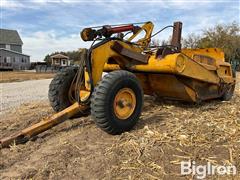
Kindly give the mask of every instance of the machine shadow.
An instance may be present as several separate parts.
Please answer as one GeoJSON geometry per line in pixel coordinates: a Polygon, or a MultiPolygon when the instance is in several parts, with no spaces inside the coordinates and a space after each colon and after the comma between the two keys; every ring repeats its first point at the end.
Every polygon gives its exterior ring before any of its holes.
{"type": "Polygon", "coordinates": [[[30,139],[31,141],[35,141],[39,139],[44,139],[49,137],[53,135],[54,133],[52,132],[56,132],[58,133],[63,132],[67,132],[80,128],[85,128],[86,126],[94,124],[94,122],[90,119],[90,115],[83,115],[82,117],[76,118],[71,118],[65,121],[70,121],[67,123],[71,125],[67,125],[63,123],[63,127],[60,125],[52,128],[47,131],[46,131],[41,134],[30,139]]]}
{"type": "Polygon", "coordinates": [[[199,108],[207,110],[214,109],[216,105],[218,105],[222,103],[219,99],[203,101],[198,103],[190,102],[179,101],[175,100],[163,99],[157,97],[145,95],[144,98],[144,106],[142,111],[145,114],[141,116],[136,127],[133,129],[142,129],[146,126],[152,125],[166,121],[170,114],[169,112],[164,112],[164,111],[159,114],[153,109],[159,106],[161,106],[164,110],[165,106],[174,106],[174,108],[188,109],[192,110],[193,109],[199,109],[199,108]]]}

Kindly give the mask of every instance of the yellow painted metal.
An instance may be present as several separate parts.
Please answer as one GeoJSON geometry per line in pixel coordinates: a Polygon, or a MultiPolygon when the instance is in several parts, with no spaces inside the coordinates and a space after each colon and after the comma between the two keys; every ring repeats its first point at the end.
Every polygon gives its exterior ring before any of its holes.
{"type": "Polygon", "coordinates": [[[229,63],[225,62],[224,53],[221,49],[217,48],[205,48],[203,49],[182,49],[182,51],[181,52],[193,59],[198,63],[203,66],[208,70],[213,71],[212,73],[216,74],[216,72],[218,76],[216,77],[220,77],[225,83],[234,83],[235,79],[233,78],[231,66],[229,63]],[[195,57],[200,56],[206,57],[204,58],[206,59],[200,59],[195,57]]]}
{"type": "Polygon", "coordinates": [[[151,55],[149,59],[148,64],[144,64],[134,65],[130,67],[133,70],[135,70],[143,72],[154,72],[171,73],[176,73],[176,68],[175,68],[177,57],[180,55],[177,53],[175,54],[166,56],[163,60],[162,58],[161,60],[156,58],[155,55],[151,55]]]}
{"type": "MultiPolygon", "coordinates": [[[[96,85],[101,78],[102,77],[102,73],[104,69],[105,64],[107,63],[110,58],[114,59],[117,63],[118,65],[123,66],[127,65],[129,61],[127,58],[117,53],[113,50],[111,48],[115,41],[110,41],[94,49],[91,54],[92,68],[92,74],[93,84],[96,85]]],[[[142,52],[142,49],[137,46],[132,45],[124,43],[124,42],[115,40],[124,47],[132,50],[135,52],[142,52]]]]}
{"type": "Polygon", "coordinates": [[[113,106],[115,115],[121,120],[125,120],[130,117],[133,113],[135,109],[136,105],[136,97],[134,92],[129,88],[123,88],[118,91],[114,99],[114,104],[113,106]]]}
{"type": "MultiPolygon", "coordinates": [[[[164,73],[170,73],[177,74],[197,79],[203,81],[213,83],[219,83],[219,78],[213,73],[215,72],[210,72],[205,66],[191,59],[183,54],[179,53],[174,53],[176,54],[171,54],[166,56],[162,59],[160,59],[156,58],[155,54],[151,55],[149,59],[148,64],[144,64],[130,65],[125,64],[129,70],[137,71],[141,72],[164,73]]],[[[111,67],[115,68],[111,70],[119,69],[118,68],[119,66],[108,64],[107,65],[107,60],[105,60],[106,63],[103,70],[110,71],[111,67]]],[[[113,57],[114,59],[114,56],[110,56],[113,57]]],[[[95,66],[99,67],[98,65],[95,66]]],[[[98,64],[97,61],[96,64],[98,64]]],[[[113,54],[115,53],[114,51],[113,54]]],[[[100,56],[103,57],[105,56],[100,56]]]]}
{"type": "Polygon", "coordinates": [[[216,60],[216,61],[220,61],[224,62],[225,61],[224,56],[224,54],[222,50],[218,48],[205,48],[201,49],[182,49],[181,52],[194,59],[194,55],[199,55],[208,56],[216,60]]]}
{"type": "Polygon", "coordinates": [[[127,41],[131,42],[135,38],[143,31],[145,32],[145,36],[141,39],[139,39],[136,43],[142,47],[144,49],[148,46],[151,40],[151,36],[154,26],[152,22],[148,22],[144,24],[139,31],[131,36],[127,41]]]}
{"type": "Polygon", "coordinates": [[[121,69],[119,65],[117,64],[111,64],[105,63],[104,66],[104,70],[103,68],[104,72],[108,72],[116,70],[120,70],[121,69]]]}
{"type": "Polygon", "coordinates": [[[81,101],[83,102],[89,98],[91,94],[90,80],[89,75],[85,67],[84,69],[84,84],[80,87],[79,94],[81,101]]]}
{"type": "Polygon", "coordinates": [[[177,77],[171,74],[150,74],[148,75],[149,83],[150,85],[152,90],[158,97],[171,99],[189,101],[196,101],[196,93],[191,89],[178,80],[177,77]]]}
{"type": "Polygon", "coordinates": [[[148,45],[151,39],[151,37],[152,31],[154,26],[152,22],[148,22],[143,25],[139,31],[131,36],[127,41],[131,41],[138,36],[141,32],[141,31],[145,31],[146,34],[145,34],[144,38],[140,39],[135,43],[139,45],[139,46],[134,45],[115,40],[115,41],[109,41],[94,49],[93,50],[91,54],[92,70],[92,75],[93,83],[95,86],[100,79],[101,79],[103,70],[106,71],[110,71],[118,69],[122,69],[119,67],[123,67],[129,64],[129,59],[126,58],[112,50],[111,47],[114,43],[116,41],[124,47],[125,48],[132,50],[132,51],[141,53],[148,45]],[[107,63],[110,58],[115,60],[116,64],[114,64],[108,65],[107,63]]]}
{"type": "Polygon", "coordinates": [[[152,88],[150,83],[148,82],[150,82],[149,75],[151,74],[145,73],[135,73],[135,74],[139,80],[144,91],[144,94],[150,95],[154,95],[154,92],[152,88]]]}
{"type": "Polygon", "coordinates": [[[84,74],[85,84],[85,88],[90,91],[90,80],[89,75],[85,67],[84,70],[84,74]]]}
{"type": "Polygon", "coordinates": [[[79,95],[82,102],[86,101],[89,97],[91,93],[90,92],[89,90],[80,90],[80,91],[79,95]]]}
{"type": "Polygon", "coordinates": [[[230,64],[225,62],[223,53],[221,50],[213,48],[205,49],[193,49],[195,50],[183,49],[181,52],[167,55],[163,58],[157,57],[156,53],[149,54],[150,56],[147,64],[139,63],[134,63],[129,59],[115,52],[111,48],[115,41],[119,43],[125,48],[129,49],[135,52],[142,52],[141,48],[133,45],[127,44],[117,40],[112,40],[98,47],[92,51],[92,68],[93,72],[92,74],[94,85],[96,85],[101,78],[103,71],[108,72],[119,69],[126,69],[137,74],[142,84],[145,94],[157,94],[162,97],[167,97],[175,99],[181,99],[187,101],[197,101],[197,99],[210,99],[220,95],[218,91],[220,87],[220,82],[230,83],[234,83],[234,78],[232,77],[230,64]],[[184,84],[186,80],[182,81],[176,78],[176,76],[186,78],[188,78],[188,85],[184,84]],[[168,74],[172,75],[169,79],[161,74],[168,74]],[[209,89],[211,92],[207,94],[209,89]],[[205,95],[202,91],[206,91],[205,95]]]}

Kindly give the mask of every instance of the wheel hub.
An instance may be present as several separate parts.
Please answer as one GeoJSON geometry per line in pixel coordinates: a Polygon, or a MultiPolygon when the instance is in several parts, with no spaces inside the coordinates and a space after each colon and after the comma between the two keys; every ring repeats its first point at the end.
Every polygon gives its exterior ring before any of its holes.
{"type": "Polygon", "coordinates": [[[115,97],[114,102],[114,112],[117,117],[122,120],[125,120],[130,117],[133,113],[135,109],[136,105],[136,97],[134,92],[129,88],[124,88],[120,90],[119,90],[115,97]]]}

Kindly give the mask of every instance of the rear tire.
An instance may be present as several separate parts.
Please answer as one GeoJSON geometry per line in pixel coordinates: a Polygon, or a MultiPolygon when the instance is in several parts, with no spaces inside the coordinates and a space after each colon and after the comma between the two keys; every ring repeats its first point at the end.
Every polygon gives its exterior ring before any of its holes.
{"type": "MultiPolygon", "coordinates": [[[[222,101],[227,101],[231,100],[232,97],[234,93],[235,85],[236,84],[232,85],[229,85],[228,89],[224,93],[221,98],[222,101]]],[[[233,78],[236,78],[236,71],[232,70],[233,78]]]]}
{"type": "MultiPolygon", "coordinates": [[[[69,90],[71,86],[71,84],[78,70],[78,68],[74,67],[67,67],[58,72],[51,82],[49,86],[48,97],[51,106],[55,112],[59,112],[72,105],[74,103],[70,101],[69,94],[69,90]]],[[[72,117],[79,117],[88,113],[88,111],[87,109],[85,113],[82,112],[75,115],[72,117]]]]}
{"type": "Polygon", "coordinates": [[[92,117],[95,122],[101,129],[110,134],[119,134],[125,131],[129,131],[137,122],[141,114],[143,102],[143,91],[141,86],[138,80],[134,74],[130,72],[122,70],[117,70],[119,71],[114,71],[104,76],[102,80],[98,84],[95,88],[91,100],[91,113],[92,117]]]}

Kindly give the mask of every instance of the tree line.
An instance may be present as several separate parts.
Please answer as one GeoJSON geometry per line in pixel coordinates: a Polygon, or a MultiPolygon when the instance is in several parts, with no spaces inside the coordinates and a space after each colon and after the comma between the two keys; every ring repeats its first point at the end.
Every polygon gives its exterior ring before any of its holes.
{"type": "Polygon", "coordinates": [[[212,28],[203,29],[203,31],[202,35],[198,35],[194,33],[189,34],[186,38],[183,39],[182,43],[184,48],[208,48],[213,47],[220,48],[224,51],[225,55],[225,59],[228,61],[233,61],[231,60],[239,61],[238,63],[240,63],[240,28],[239,24],[235,22],[234,22],[230,24],[219,24],[215,26],[212,28]]]}

